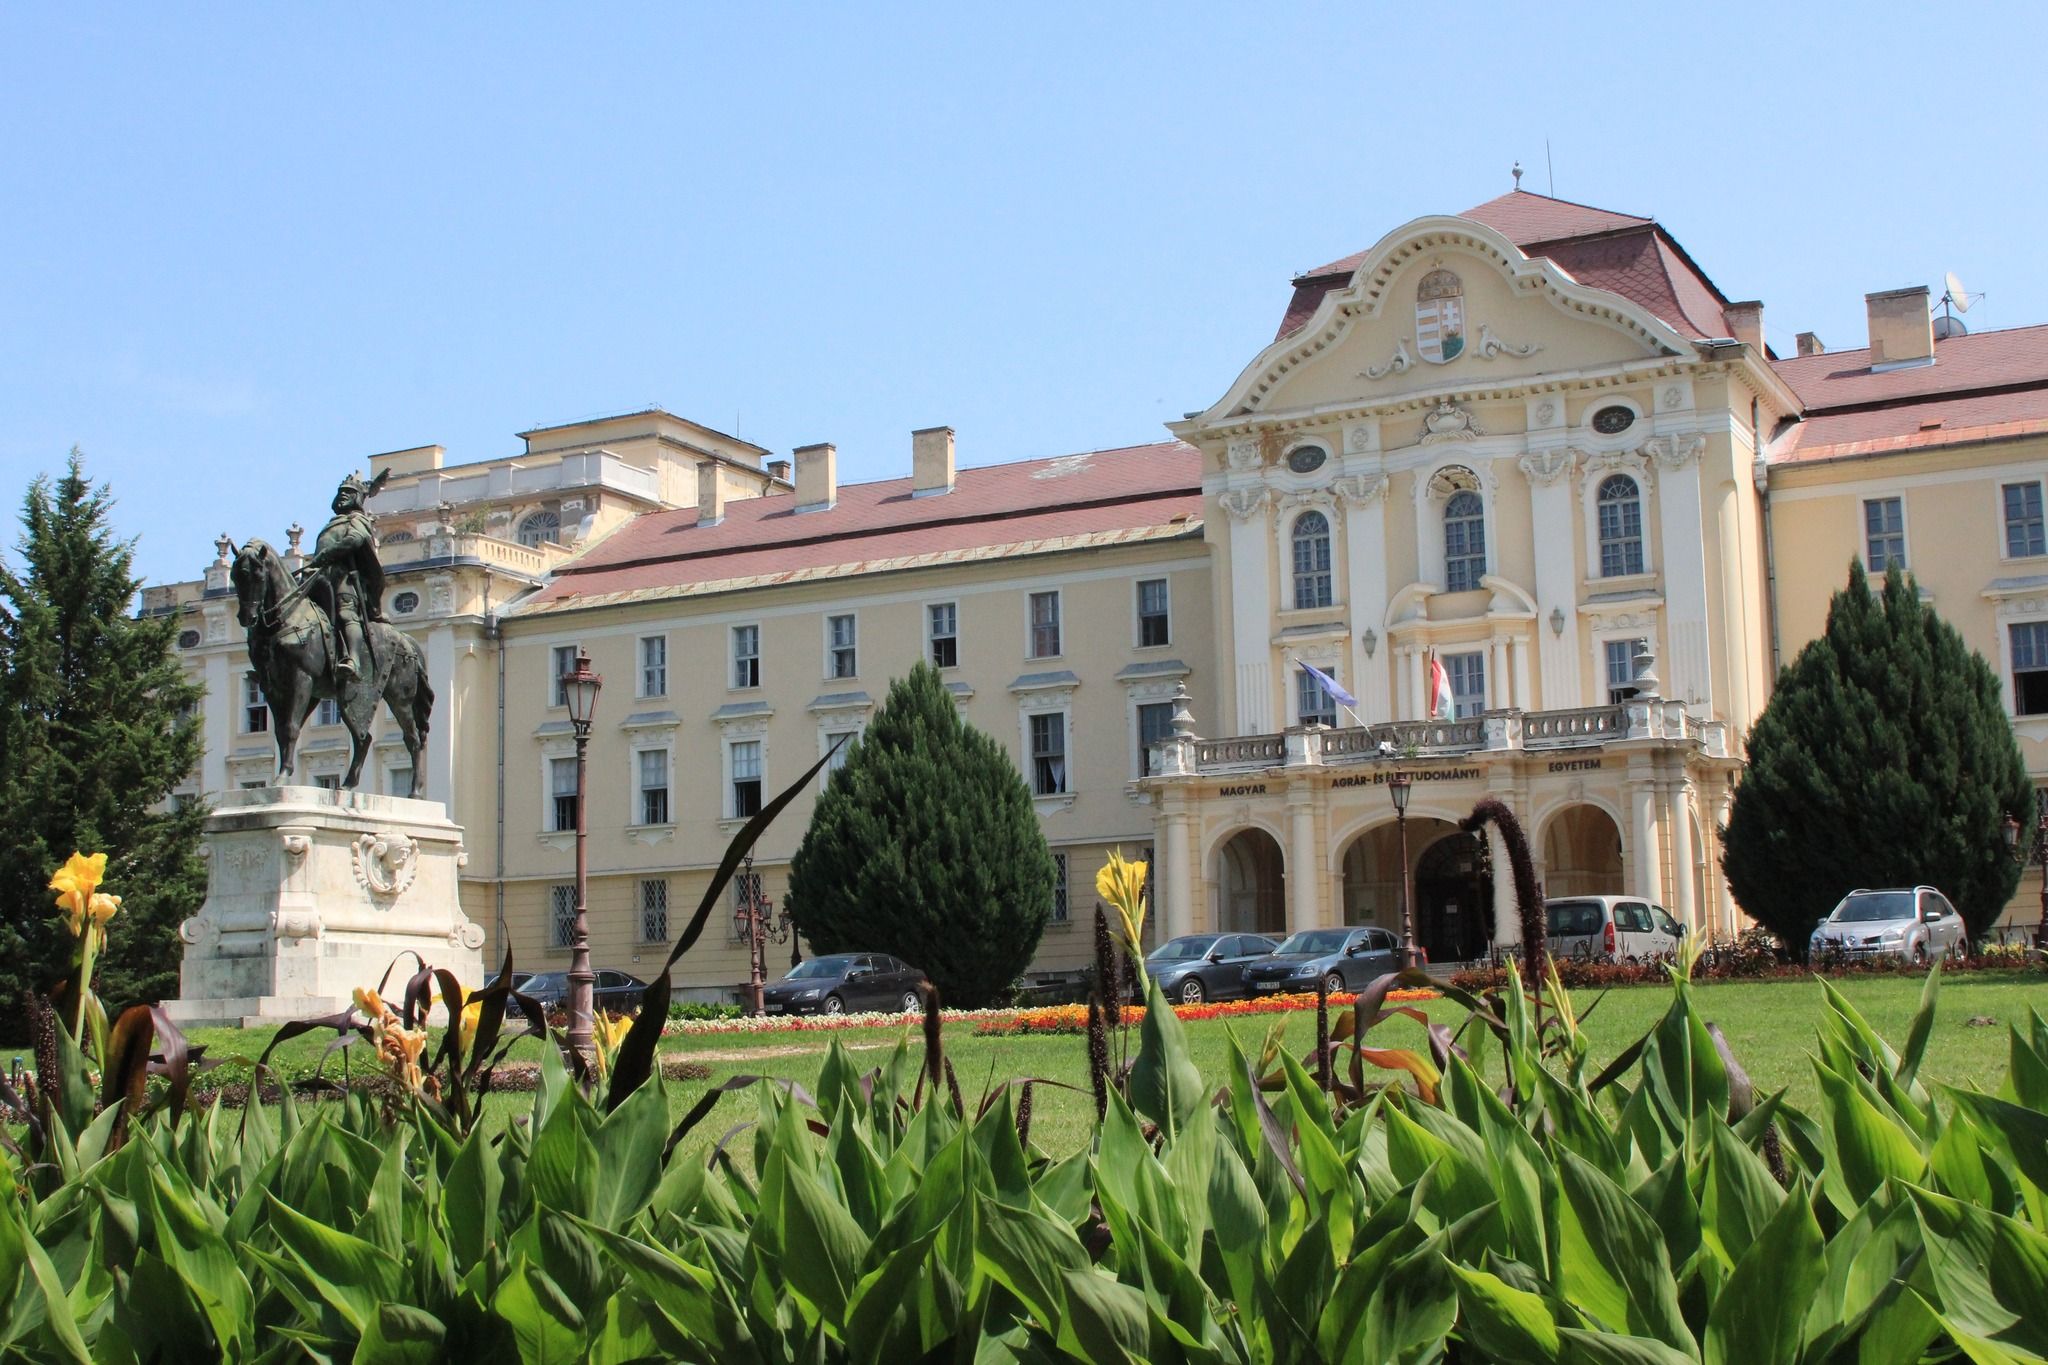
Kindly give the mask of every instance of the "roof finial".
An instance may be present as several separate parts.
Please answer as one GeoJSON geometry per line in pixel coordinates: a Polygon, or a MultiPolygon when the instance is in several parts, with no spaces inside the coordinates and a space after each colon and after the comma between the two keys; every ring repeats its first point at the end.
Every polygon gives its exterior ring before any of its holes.
{"type": "Polygon", "coordinates": [[[1520,187],[1520,183],[1523,173],[1523,168],[1517,159],[1513,165],[1511,172],[1514,182],[1514,189],[1518,191],[1520,187]]]}

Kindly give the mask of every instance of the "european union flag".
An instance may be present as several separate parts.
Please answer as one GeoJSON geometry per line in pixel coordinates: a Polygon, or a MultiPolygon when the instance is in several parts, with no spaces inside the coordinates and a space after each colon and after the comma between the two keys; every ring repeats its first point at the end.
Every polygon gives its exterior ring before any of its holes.
{"type": "Polygon", "coordinates": [[[1299,664],[1318,684],[1327,695],[1339,705],[1355,708],[1358,704],[1357,698],[1341,686],[1333,677],[1306,663],[1296,660],[1299,664]]]}

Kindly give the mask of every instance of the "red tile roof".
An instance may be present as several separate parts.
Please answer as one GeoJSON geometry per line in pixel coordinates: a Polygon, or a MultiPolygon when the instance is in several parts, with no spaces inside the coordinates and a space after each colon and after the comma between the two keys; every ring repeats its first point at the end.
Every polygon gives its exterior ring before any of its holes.
{"type": "Polygon", "coordinates": [[[1868,348],[1777,360],[1775,367],[1809,411],[2048,382],[2048,324],[1958,336],[1937,342],[1935,364],[1871,372],[1868,348]]]}
{"type": "Polygon", "coordinates": [[[1818,414],[1792,426],[1770,446],[1769,457],[1774,465],[1914,451],[1998,439],[2009,439],[2048,432],[2048,386],[2019,391],[1932,400],[1913,400],[1893,405],[1818,414]]]}
{"type": "Polygon", "coordinates": [[[960,470],[952,494],[914,499],[910,478],[841,486],[833,508],[796,514],[794,494],[729,501],[721,524],[699,527],[694,508],[644,514],[557,571],[549,586],[520,604],[520,612],[594,604],[593,599],[707,590],[708,586],[857,573],[996,552],[1022,553],[1194,532],[1201,522],[1200,454],[1193,446],[1173,441],[960,470]]]}

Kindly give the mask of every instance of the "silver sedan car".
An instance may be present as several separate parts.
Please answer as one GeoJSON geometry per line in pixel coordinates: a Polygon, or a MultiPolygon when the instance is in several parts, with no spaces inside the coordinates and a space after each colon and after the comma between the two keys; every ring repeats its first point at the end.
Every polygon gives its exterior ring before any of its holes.
{"type": "Polygon", "coordinates": [[[1811,954],[1838,953],[1853,956],[1899,956],[1921,964],[1942,956],[1960,957],[1967,953],[1967,933],[1961,916],[1939,891],[1924,885],[1919,887],[1851,891],[1814,930],[1809,943],[1811,954]]]}

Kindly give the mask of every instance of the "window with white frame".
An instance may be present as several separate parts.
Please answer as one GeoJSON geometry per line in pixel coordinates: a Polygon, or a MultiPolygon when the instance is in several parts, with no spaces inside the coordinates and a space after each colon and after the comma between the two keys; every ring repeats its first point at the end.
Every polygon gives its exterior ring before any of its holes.
{"type": "Polygon", "coordinates": [[[757,624],[733,625],[730,634],[732,662],[731,685],[733,689],[752,689],[760,686],[760,630],[757,624]]]}
{"type": "Polygon", "coordinates": [[[830,615],[827,619],[828,643],[827,676],[832,679],[847,679],[857,677],[857,653],[856,618],[853,614],[830,615]]]}
{"type": "Polygon", "coordinates": [[[1035,659],[1055,657],[1061,654],[1061,613],[1060,594],[1056,591],[1033,592],[1029,596],[1029,657],[1035,659]]]}
{"type": "Polygon", "coordinates": [[[1459,719],[1476,717],[1486,709],[1485,678],[1485,655],[1482,650],[1468,653],[1442,655],[1442,661],[1449,679],[1454,705],[1454,716],[1459,719]]]}
{"type": "Polygon", "coordinates": [[[667,693],[667,637],[663,635],[643,636],[639,641],[639,660],[640,664],[639,697],[664,697],[667,693]]]}
{"type": "Polygon", "coordinates": [[[758,740],[733,741],[730,747],[731,790],[730,799],[730,818],[747,818],[759,812],[762,802],[762,742],[758,740]]]}
{"type": "Polygon", "coordinates": [[[324,698],[319,701],[315,714],[315,724],[325,726],[331,726],[340,724],[339,702],[331,698],[324,698]]]}
{"type": "MultiPolygon", "coordinates": [[[[1336,703],[1316,677],[1305,669],[1297,668],[1297,709],[1300,725],[1318,724],[1334,728],[1336,721],[1336,703]]],[[[1327,670],[1334,678],[1336,665],[1332,664],[1327,670]]]]}
{"type": "Polygon", "coordinates": [[[516,534],[519,543],[529,548],[537,548],[548,543],[560,543],[560,517],[557,511],[542,509],[529,515],[521,522],[516,534]]]}
{"type": "Polygon", "coordinates": [[[1444,529],[1446,590],[1453,593],[1481,588],[1481,579],[1487,572],[1483,500],[1477,492],[1461,488],[1445,502],[1443,518],[1444,529]]]}
{"type": "Polygon", "coordinates": [[[2007,557],[2014,558],[2041,556],[2048,553],[2048,526],[2044,526],[2043,489],[2040,481],[2003,485],[2002,495],[2007,557]]]}
{"type": "Polygon", "coordinates": [[[829,754],[826,767],[820,779],[827,782],[832,774],[846,767],[854,742],[861,732],[857,729],[827,730],[822,737],[829,754]]]}
{"type": "Polygon", "coordinates": [[[410,765],[397,765],[386,769],[386,793],[395,796],[407,796],[412,794],[413,770],[410,765]]]}
{"type": "Polygon", "coordinates": [[[669,750],[665,749],[641,749],[637,753],[638,814],[642,825],[663,825],[671,823],[669,769],[669,750]]]}
{"type": "Polygon", "coordinates": [[[315,786],[321,789],[334,791],[340,788],[340,774],[319,774],[314,777],[313,782],[315,786]]]}
{"type": "Polygon", "coordinates": [[[943,669],[956,667],[958,663],[958,615],[956,602],[932,603],[927,608],[927,623],[930,660],[934,667],[943,669]]]}
{"type": "Polygon", "coordinates": [[[1640,639],[1605,640],[1603,649],[1608,701],[1612,705],[1633,697],[1637,690],[1635,682],[1639,656],[1646,642],[1640,639]]]}
{"type": "Polygon", "coordinates": [[[1136,586],[1138,623],[1138,645],[1142,648],[1162,647],[1170,644],[1170,621],[1168,580],[1163,578],[1139,580],[1136,586]]]}
{"type": "Polygon", "coordinates": [[[576,827],[577,777],[576,762],[573,757],[551,757],[548,762],[550,796],[548,812],[549,818],[548,830],[552,832],[570,831],[576,827]]]}
{"type": "Polygon", "coordinates": [[[1153,746],[1171,737],[1173,706],[1170,702],[1139,703],[1136,709],[1136,721],[1138,745],[1138,774],[1140,778],[1151,776],[1153,765],[1153,746]]]}
{"type": "Polygon", "coordinates": [[[550,650],[550,706],[563,707],[567,705],[566,678],[575,672],[578,646],[572,644],[555,646],[550,650]]]}
{"type": "Polygon", "coordinates": [[[1067,853],[1057,852],[1052,855],[1054,868],[1050,922],[1057,924],[1068,923],[1070,915],[1069,890],[1069,862],[1067,853]]]}
{"type": "Polygon", "coordinates": [[[639,881],[639,908],[638,941],[643,944],[660,944],[669,941],[669,881],[665,878],[650,878],[639,881]]]}
{"type": "Polygon", "coordinates": [[[560,883],[550,886],[550,925],[549,942],[551,947],[561,949],[573,946],[575,935],[576,911],[576,886],[572,883],[560,883]]]}
{"type": "Polygon", "coordinates": [[[258,733],[267,731],[269,727],[269,710],[264,698],[256,674],[252,672],[244,676],[242,731],[246,733],[258,733]]]}
{"type": "Polygon", "coordinates": [[[1040,796],[1059,795],[1068,792],[1066,741],[1067,716],[1064,711],[1034,713],[1029,717],[1030,761],[1033,793],[1040,796]]]}
{"type": "Polygon", "coordinates": [[[2048,715],[2048,621],[2014,623],[2010,628],[2012,666],[2013,705],[2016,716],[2048,715]]]}
{"type": "Polygon", "coordinates": [[[1322,512],[1309,510],[1296,519],[1291,530],[1292,567],[1294,584],[1293,605],[1296,610],[1330,607],[1333,602],[1331,536],[1329,522],[1322,512]]]}
{"type": "Polygon", "coordinates": [[[1640,574],[1645,571],[1640,488],[1633,477],[1618,473],[1609,476],[1599,484],[1596,501],[1601,577],[1613,577],[1640,574]]]}
{"type": "Polygon", "coordinates": [[[1894,562],[1902,569],[1907,567],[1903,504],[1902,497],[1868,499],[1863,502],[1865,534],[1865,563],[1868,571],[1875,574],[1884,573],[1894,562]]]}

